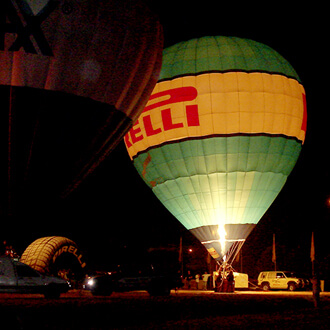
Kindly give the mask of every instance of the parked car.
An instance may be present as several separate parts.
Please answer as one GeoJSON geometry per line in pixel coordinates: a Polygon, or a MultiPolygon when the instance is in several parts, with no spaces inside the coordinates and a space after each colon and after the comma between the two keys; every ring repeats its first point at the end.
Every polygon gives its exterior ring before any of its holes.
{"type": "Polygon", "coordinates": [[[293,272],[285,271],[264,271],[259,274],[258,279],[258,285],[262,290],[267,291],[271,289],[286,289],[292,291],[299,289],[310,289],[310,280],[304,277],[300,276],[293,272]]]}
{"type": "Polygon", "coordinates": [[[112,294],[112,292],[124,292],[140,290],[146,290],[152,296],[162,296],[169,295],[171,290],[182,286],[182,282],[180,276],[166,274],[166,275],[156,273],[151,269],[145,269],[136,271],[126,272],[120,269],[107,273],[88,277],[85,282],[84,287],[86,290],[90,290],[93,295],[100,295],[107,296],[112,294]]]}
{"type": "Polygon", "coordinates": [[[43,294],[47,298],[58,298],[61,293],[66,293],[69,289],[69,284],[65,280],[51,276],[46,276],[41,274],[26,264],[14,260],[6,256],[0,256],[0,292],[11,293],[36,293],[43,294]]]}

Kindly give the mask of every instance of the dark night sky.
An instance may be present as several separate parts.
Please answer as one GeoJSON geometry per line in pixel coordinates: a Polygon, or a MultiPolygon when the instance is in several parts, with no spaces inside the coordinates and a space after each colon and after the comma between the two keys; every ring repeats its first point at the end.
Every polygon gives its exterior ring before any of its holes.
{"type": "MultiPolygon", "coordinates": [[[[330,192],[329,161],[327,152],[329,141],[329,121],[330,117],[326,97],[327,75],[329,74],[326,25],[325,10],[314,4],[292,6],[287,2],[275,2],[262,5],[253,5],[247,2],[243,5],[233,1],[231,5],[224,5],[218,1],[202,1],[198,3],[184,0],[154,1],[150,0],[151,6],[159,15],[164,28],[165,48],[177,42],[207,35],[217,35],[234,36],[252,39],[272,47],[291,63],[300,77],[306,90],[308,117],[306,142],[298,162],[285,187],[259,224],[258,228],[249,239],[249,245],[261,240],[271,242],[271,236],[273,232],[277,233],[278,241],[291,248],[309,243],[311,232],[315,229],[318,254],[329,255],[330,250],[326,243],[326,227],[330,214],[325,203],[330,192]]],[[[118,147],[84,183],[67,199],[40,206],[40,210],[32,212],[34,219],[20,229],[20,234],[8,234],[20,249],[39,237],[47,235],[63,235],[76,240],[89,256],[94,255],[96,259],[106,262],[111,259],[111,254],[117,253],[118,247],[128,245],[143,247],[171,244],[178,244],[179,236],[186,231],[168,212],[153,195],[139,177],[129,160],[124,146],[121,142],[118,147]]]]}

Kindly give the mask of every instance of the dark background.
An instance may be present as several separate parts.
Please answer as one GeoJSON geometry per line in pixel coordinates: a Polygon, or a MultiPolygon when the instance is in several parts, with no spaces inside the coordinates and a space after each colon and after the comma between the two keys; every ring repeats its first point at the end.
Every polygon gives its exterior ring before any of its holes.
{"type": "MultiPolygon", "coordinates": [[[[329,276],[329,260],[330,252],[328,240],[330,210],[327,205],[327,200],[330,196],[329,181],[329,121],[328,88],[329,60],[327,40],[329,39],[325,16],[326,9],[316,4],[291,4],[287,2],[266,3],[259,5],[234,3],[230,5],[217,1],[202,1],[198,3],[184,0],[155,1],[149,0],[149,5],[158,14],[164,29],[165,47],[186,40],[207,35],[221,35],[248,38],[266,44],[277,51],[292,64],[301,79],[306,91],[308,116],[306,141],[297,164],[282,191],[251,234],[243,248],[243,270],[254,276],[261,270],[272,268],[271,253],[273,233],[276,233],[277,258],[278,268],[310,272],[310,251],[311,233],[315,232],[316,255],[324,276],[329,276]]],[[[193,263],[205,259],[206,253],[200,245],[161,204],[139,177],[128,157],[122,141],[116,149],[78,189],[65,199],[43,196],[34,208],[25,205],[18,215],[4,220],[1,237],[10,241],[20,253],[34,240],[42,236],[63,235],[76,241],[86,256],[91,268],[105,268],[120,261],[123,256],[133,259],[151,247],[172,249],[172,253],[178,253],[180,237],[183,236],[184,250],[193,247],[193,255],[188,258],[193,263]]]]}

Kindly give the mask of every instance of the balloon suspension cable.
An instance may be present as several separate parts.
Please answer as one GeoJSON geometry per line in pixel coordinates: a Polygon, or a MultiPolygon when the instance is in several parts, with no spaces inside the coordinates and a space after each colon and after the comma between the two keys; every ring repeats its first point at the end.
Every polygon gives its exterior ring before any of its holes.
{"type": "Polygon", "coordinates": [[[230,240],[233,244],[224,256],[222,262],[217,260],[218,267],[219,267],[217,271],[221,279],[220,288],[223,285],[225,280],[230,272],[231,271],[235,272],[236,271],[232,266],[233,261],[235,260],[243,245],[245,241],[245,239],[234,240],[236,241],[230,240]]]}
{"type": "Polygon", "coordinates": [[[232,265],[233,261],[235,260],[243,245],[245,241],[245,239],[241,239],[239,240],[235,240],[230,248],[225,255],[224,255],[222,264],[225,264],[232,265]]]}

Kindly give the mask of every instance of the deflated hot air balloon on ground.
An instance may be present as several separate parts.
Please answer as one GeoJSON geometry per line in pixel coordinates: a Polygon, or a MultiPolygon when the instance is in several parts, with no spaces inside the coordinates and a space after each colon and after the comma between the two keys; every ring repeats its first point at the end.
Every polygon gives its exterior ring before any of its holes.
{"type": "Polygon", "coordinates": [[[126,147],[137,171],[159,199],[178,220],[197,237],[215,259],[228,261],[233,258],[257,223],[282,189],[299,156],[305,138],[307,118],[305,92],[298,75],[287,61],[271,48],[255,41],[231,37],[204,37],[179,43],[164,50],[162,68],[160,78],[141,116],[125,137],[126,147]]]}
{"type": "MultiPolygon", "coordinates": [[[[135,121],[143,109],[157,81],[160,69],[162,50],[162,29],[156,17],[140,1],[122,0],[96,1],[92,0],[79,1],[55,0],[2,0],[0,4],[0,124],[0,149],[2,169],[1,179],[2,195],[9,197],[9,210],[19,194],[29,197],[30,188],[42,195],[48,192],[68,195],[80,182],[116,145],[135,121]]],[[[4,214],[7,205],[5,201],[0,208],[4,214]]]]}

